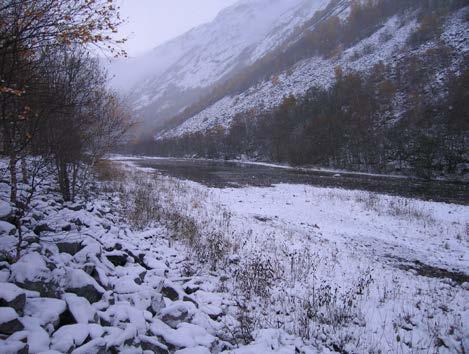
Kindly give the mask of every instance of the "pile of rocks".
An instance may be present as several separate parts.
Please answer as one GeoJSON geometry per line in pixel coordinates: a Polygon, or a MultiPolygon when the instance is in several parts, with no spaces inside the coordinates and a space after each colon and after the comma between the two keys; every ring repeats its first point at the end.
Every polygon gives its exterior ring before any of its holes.
{"type": "Polygon", "coordinates": [[[180,270],[185,258],[167,244],[165,228],[157,228],[138,233],[132,232],[118,215],[112,211],[111,205],[117,201],[112,199],[76,204],[63,203],[57,195],[47,194],[33,200],[31,216],[23,220],[22,233],[24,238],[21,257],[15,262],[12,257],[18,241],[18,229],[7,221],[13,210],[7,202],[0,203],[0,251],[0,353],[112,353],[116,352],[141,353],[213,353],[232,348],[229,343],[219,338],[218,334],[223,327],[224,309],[231,304],[223,295],[215,292],[217,277],[183,277],[180,270]]]}

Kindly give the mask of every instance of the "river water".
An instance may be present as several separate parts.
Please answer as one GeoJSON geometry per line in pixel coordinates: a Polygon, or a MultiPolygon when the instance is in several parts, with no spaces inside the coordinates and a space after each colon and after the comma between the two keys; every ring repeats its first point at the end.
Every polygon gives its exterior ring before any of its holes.
{"type": "Polygon", "coordinates": [[[160,173],[166,175],[198,182],[207,186],[219,188],[251,186],[267,187],[276,184],[284,183],[295,184],[304,184],[322,187],[334,187],[363,190],[420,199],[469,205],[469,184],[464,182],[430,181],[421,179],[358,174],[342,172],[338,174],[335,172],[311,170],[291,169],[229,161],[186,159],[150,158],[130,160],[139,167],[151,168],[160,173]]]}

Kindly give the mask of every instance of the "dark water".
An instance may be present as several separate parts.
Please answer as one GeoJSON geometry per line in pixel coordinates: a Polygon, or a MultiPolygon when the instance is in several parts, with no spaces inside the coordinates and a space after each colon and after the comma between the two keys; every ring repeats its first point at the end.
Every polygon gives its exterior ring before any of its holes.
{"type": "Polygon", "coordinates": [[[215,161],[184,159],[166,159],[152,158],[154,159],[136,160],[132,161],[140,167],[153,168],[162,174],[198,182],[210,187],[223,188],[229,187],[256,186],[267,187],[277,183],[305,184],[322,187],[338,187],[346,189],[354,189],[363,190],[407,197],[469,205],[469,184],[460,182],[426,181],[428,180],[399,178],[384,176],[370,176],[347,173],[342,173],[336,177],[336,173],[320,171],[305,171],[246,164],[235,162],[215,161]]]}

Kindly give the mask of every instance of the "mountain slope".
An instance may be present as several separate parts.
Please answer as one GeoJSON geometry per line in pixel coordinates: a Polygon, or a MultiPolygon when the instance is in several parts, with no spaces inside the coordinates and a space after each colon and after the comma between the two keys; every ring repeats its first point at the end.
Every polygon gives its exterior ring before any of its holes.
{"type": "Polygon", "coordinates": [[[130,100],[136,111],[149,126],[157,126],[186,107],[194,103],[209,92],[213,84],[224,81],[274,49],[317,11],[327,5],[327,0],[243,0],[221,12],[213,22],[196,28],[140,57],[123,62],[114,63],[110,70],[116,77],[113,83],[116,88],[130,95],[130,100]]]}
{"type": "MultiPolygon", "coordinates": [[[[374,65],[383,62],[388,64],[397,62],[405,56],[416,55],[439,45],[444,44],[459,54],[453,58],[452,69],[457,72],[458,66],[469,51],[468,37],[469,33],[466,21],[468,10],[465,8],[451,16],[444,24],[440,38],[433,39],[416,49],[406,54],[402,54],[412,33],[417,29],[419,24],[416,17],[408,14],[406,16],[396,15],[389,18],[367,37],[344,49],[340,55],[329,58],[318,56],[312,56],[302,60],[270,77],[254,84],[247,89],[237,94],[229,94],[207,106],[199,112],[190,116],[180,124],[157,134],[157,139],[172,138],[216,128],[228,129],[237,114],[255,111],[267,111],[280,105],[284,97],[291,95],[298,97],[303,96],[309,88],[316,86],[327,87],[334,81],[335,69],[338,65],[347,72],[353,71],[366,72],[372,69],[374,65]]],[[[349,10],[347,5],[334,14],[344,17],[348,14],[349,10]]]]}

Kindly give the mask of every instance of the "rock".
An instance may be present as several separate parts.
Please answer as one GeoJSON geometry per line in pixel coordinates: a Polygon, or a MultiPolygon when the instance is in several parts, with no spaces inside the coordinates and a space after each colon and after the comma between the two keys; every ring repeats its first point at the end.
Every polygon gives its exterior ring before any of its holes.
{"type": "Polygon", "coordinates": [[[14,284],[10,283],[0,283],[0,307],[10,307],[14,309],[18,313],[22,314],[25,306],[26,300],[26,295],[24,291],[20,288],[14,284]]]}
{"type": "Polygon", "coordinates": [[[0,234],[14,235],[16,232],[16,227],[12,224],[8,222],[1,220],[0,221],[0,234]]]}
{"type": "Polygon", "coordinates": [[[153,337],[143,336],[140,337],[142,351],[143,350],[146,351],[151,351],[152,353],[161,354],[169,354],[168,347],[153,337]]]}
{"type": "Polygon", "coordinates": [[[94,303],[100,301],[105,290],[89,275],[81,269],[68,269],[66,277],[67,281],[66,290],[79,296],[87,299],[90,303],[94,303]]]}
{"type": "Polygon", "coordinates": [[[0,341],[0,353],[4,353],[27,354],[29,353],[29,348],[27,344],[18,340],[9,340],[7,341],[0,341]]]}
{"type": "Polygon", "coordinates": [[[14,309],[9,307],[2,307],[0,310],[0,333],[10,335],[18,331],[22,331],[24,328],[23,324],[18,320],[18,315],[14,309]]]}
{"type": "Polygon", "coordinates": [[[106,258],[115,266],[125,266],[126,262],[127,263],[128,256],[126,253],[120,252],[122,253],[106,254],[106,258]]]}
{"type": "Polygon", "coordinates": [[[75,218],[70,220],[70,223],[74,224],[79,227],[86,226],[84,227],[89,227],[89,225],[85,223],[79,218],[75,218]]]}
{"type": "Polygon", "coordinates": [[[67,353],[71,352],[75,348],[83,345],[85,341],[89,338],[90,332],[89,325],[85,324],[74,324],[70,325],[67,325],[59,328],[53,335],[51,344],[51,348],[60,352],[67,353]]]}
{"type": "Polygon", "coordinates": [[[49,227],[48,224],[44,223],[36,226],[33,231],[34,231],[35,234],[39,236],[41,233],[46,232],[54,232],[55,230],[49,227]]]}
{"type": "Polygon", "coordinates": [[[106,350],[106,343],[105,339],[101,338],[96,338],[79,347],[74,350],[73,350],[72,354],[106,354],[110,352],[111,351],[106,350]]]}
{"type": "Polygon", "coordinates": [[[70,224],[68,224],[62,227],[62,231],[67,232],[71,231],[72,229],[72,225],[70,224]]]}
{"type": "Polygon", "coordinates": [[[38,292],[42,297],[51,298],[60,298],[62,293],[60,287],[55,281],[47,280],[31,281],[27,280],[22,283],[16,283],[23,288],[31,291],[38,292]]]}
{"type": "Polygon", "coordinates": [[[39,243],[39,241],[40,241],[38,236],[34,234],[31,234],[23,236],[23,241],[27,242],[28,244],[39,243]]]}
{"type": "Polygon", "coordinates": [[[11,207],[10,203],[6,202],[7,201],[0,200],[0,219],[2,220],[6,220],[12,215],[13,211],[12,207],[11,207]]]}
{"type": "Polygon", "coordinates": [[[39,297],[37,298],[31,298],[27,299],[25,309],[24,311],[25,315],[30,316],[34,318],[39,321],[41,325],[45,326],[51,323],[55,328],[59,325],[61,316],[66,310],[66,302],[60,299],[52,298],[39,297]]]}
{"type": "Polygon", "coordinates": [[[182,301],[186,302],[190,302],[194,304],[198,309],[199,305],[193,298],[192,298],[188,296],[184,296],[182,301]]]}
{"type": "Polygon", "coordinates": [[[44,214],[39,212],[33,212],[32,217],[32,218],[38,222],[44,219],[44,214]]]}
{"type": "Polygon", "coordinates": [[[190,295],[198,291],[199,289],[200,291],[200,288],[196,286],[186,286],[185,288],[184,286],[184,291],[189,295],[190,295]]]}
{"type": "MultiPolygon", "coordinates": [[[[43,297],[51,297],[56,298],[60,297],[61,290],[53,276],[46,260],[43,256],[36,252],[31,252],[22,256],[19,261],[10,266],[11,274],[9,280],[15,283],[24,289],[35,291],[39,292],[43,297]]],[[[51,267],[54,264],[49,263],[51,267]]]]}
{"type": "Polygon", "coordinates": [[[155,294],[152,298],[150,307],[148,310],[155,315],[159,313],[165,306],[164,300],[162,295],[160,294],[155,294]]]}
{"type": "Polygon", "coordinates": [[[66,205],[67,208],[73,211],[78,211],[84,209],[84,206],[79,204],[74,204],[70,205],[66,205]]]}
{"type": "Polygon", "coordinates": [[[196,346],[198,347],[186,348],[182,349],[175,352],[174,354],[210,354],[211,352],[208,348],[201,346],[196,346]]]}
{"type": "Polygon", "coordinates": [[[186,321],[189,316],[189,311],[187,307],[182,303],[175,303],[161,310],[161,320],[171,327],[176,329],[181,322],[186,321]]]}
{"type": "Polygon", "coordinates": [[[63,298],[66,302],[69,310],[73,316],[77,323],[84,323],[97,322],[97,317],[95,309],[93,308],[88,300],[82,297],[79,297],[75,294],[68,293],[63,296],[63,298]]]}
{"type": "Polygon", "coordinates": [[[82,297],[86,298],[90,303],[94,303],[100,301],[102,297],[102,293],[97,290],[94,286],[90,285],[88,285],[78,288],[68,288],[67,291],[68,291],[82,297]]]}
{"type": "Polygon", "coordinates": [[[163,286],[161,293],[166,297],[173,301],[175,301],[179,299],[179,295],[177,291],[173,288],[169,286],[163,286]]]}
{"type": "Polygon", "coordinates": [[[60,242],[56,243],[60,253],[65,253],[69,254],[73,256],[84,248],[84,247],[81,241],[77,241],[73,242],[69,242],[60,242]]]}

